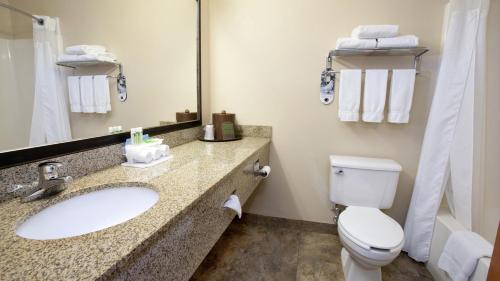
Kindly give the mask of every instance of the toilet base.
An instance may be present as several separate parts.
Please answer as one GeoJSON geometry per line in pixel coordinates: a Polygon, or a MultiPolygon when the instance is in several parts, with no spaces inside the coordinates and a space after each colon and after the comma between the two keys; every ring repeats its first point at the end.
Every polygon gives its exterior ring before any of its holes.
{"type": "Polygon", "coordinates": [[[345,281],[382,281],[381,273],[381,269],[380,267],[372,269],[368,269],[362,266],[356,262],[345,248],[342,248],[341,254],[341,258],[345,281]]]}

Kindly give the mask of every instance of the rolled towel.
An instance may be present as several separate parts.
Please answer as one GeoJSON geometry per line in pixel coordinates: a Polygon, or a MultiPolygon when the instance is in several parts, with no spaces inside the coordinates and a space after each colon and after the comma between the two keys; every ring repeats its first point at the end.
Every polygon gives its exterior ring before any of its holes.
{"type": "Polygon", "coordinates": [[[483,257],[491,257],[493,250],[492,245],[479,235],[473,232],[467,231],[456,231],[451,234],[448,239],[442,252],[438,262],[438,267],[446,271],[453,281],[467,281],[475,270],[478,260],[483,257]]]}
{"type": "Polygon", "coordinates": [[[362,25],[355,28],[352,32],[352,37],[360,39],[372,39],[383,38],[394,37],[398,35],[399,25],[362,25]]]}
{"type": "Polygon", "coordinates": [[[151,151],[147,150],[129,150],[131,151],[127,151],[126,156],[128,162],[131,163],[143,163],[147,164],[153,161],[154,157],[151,151]]]}
{"type": "Polygon", "coordinates": [[[378,39],[377,48],[408,48],[417,47],[419,43],[419,39],[417,36],[413,35],[404,35],[406,36],[401,36],[390,38],[380,38],[378,39]]]}
{"type": "Polygon", "coordinates": [[[104,46],[96,45],[73,45],[75,46],[70,46],[65,49],[66,53],[70,55],[77,55],[96,54],[101,54],[106,52],[106,48],[104,46]]]}
{"type": "Polygon", "coordinates": [[[374,39],[367,39],[347,38],[339,38],[337,41],[336,45],[336,49],[372,49],[377,47],[377,41],[374,39]]]}

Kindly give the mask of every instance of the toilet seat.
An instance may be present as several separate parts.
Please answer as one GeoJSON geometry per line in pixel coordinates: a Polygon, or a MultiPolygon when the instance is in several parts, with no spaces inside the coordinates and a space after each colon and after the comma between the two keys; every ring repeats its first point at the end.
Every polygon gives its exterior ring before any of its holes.
{"type": "Polygon", "coordinates": [[[400,225],[394,220],[378,209],[367,207],[349,206],[340,214],[338,222],[339,229],[345,237],[360,247],[366,250],[374,250],[395,252],[394,251],[400,252],[404,239],[404,233],[400,225]]]}

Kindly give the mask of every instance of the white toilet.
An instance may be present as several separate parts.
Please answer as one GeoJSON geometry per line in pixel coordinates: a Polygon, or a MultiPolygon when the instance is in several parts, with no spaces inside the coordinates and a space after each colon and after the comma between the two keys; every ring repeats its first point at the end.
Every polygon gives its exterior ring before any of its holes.
{"type": "Polygon", "coordinates": [[[335,204],[347,206],[338,218],[338,232],[343,247],[341,255],[343,270],[346,281],[381,281],[381,267],[391,263],[399,254],[404,244],[404,234],[400,224],[379,210],[391,208],[396,191],[401,166],[396,161],[388,159],[370,158],[330,155],[330,200],[335,204]]]}

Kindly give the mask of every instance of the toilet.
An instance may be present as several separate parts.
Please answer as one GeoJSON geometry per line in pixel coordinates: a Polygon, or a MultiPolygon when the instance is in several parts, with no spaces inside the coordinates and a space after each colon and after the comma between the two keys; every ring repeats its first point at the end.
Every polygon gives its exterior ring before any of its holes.
{"type": "Polygon", "coordinates": [[[381,281],[381,267],[389,264],[399,255],[404,243],[404,234],[400,225],[393,219],[385,214],[380,209],[391,209],[395,195],[400,172],[402,168],[396,161],[388,159],[330,155],[330,200],[335,204],[346,206],[345,210],[339,214],[337,223],[339,236],[342,244],[341,257],[344,274],[346,281],[381,281]]]}

